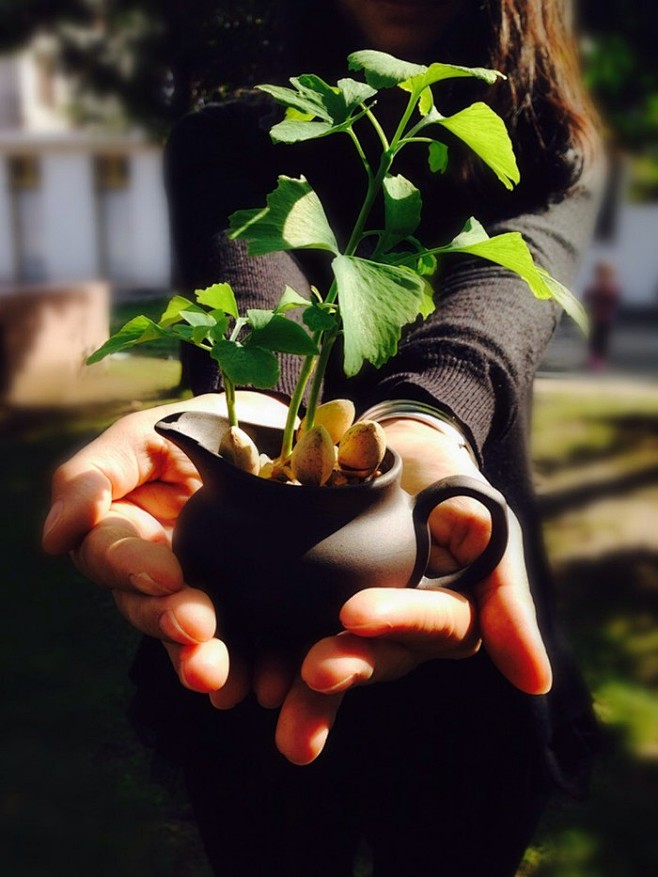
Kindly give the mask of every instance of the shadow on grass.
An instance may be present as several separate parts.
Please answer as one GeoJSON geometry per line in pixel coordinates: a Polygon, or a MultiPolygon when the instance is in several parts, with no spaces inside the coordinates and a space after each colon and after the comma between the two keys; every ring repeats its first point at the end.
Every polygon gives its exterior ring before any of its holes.
{"type": "Polygon", "coordinates": [[[545,457],[536,461],[536,470],[541,475],[548,476],[565,469],[608,460],[613,460],[621,455],[636,451],[640,448],[653,448],[658,462],[658,411],[654,413],[630,413],[589,415],[588,420],[588,429],[580,441],[574,441],[567,450],[561,450],[559,456],[545,457]],[[593,434],[600,437],[598,447],[592,440],[593,434]]]}
{"type": "Polygon", "coordinates": [[[547,811],[535,846],[527,861],[536,863],[521,873],[539,877],[634,877],[658,873],[658,834],[655,827],[658,813],[658,551],[615,552],[592,560],[580,560],[558,567],[556,576],[561,612],[579,660],[595,698],[596,709],[602,721],[604,746],[597,763],[590,797],[584,804],[556,803],[547,811]]]}

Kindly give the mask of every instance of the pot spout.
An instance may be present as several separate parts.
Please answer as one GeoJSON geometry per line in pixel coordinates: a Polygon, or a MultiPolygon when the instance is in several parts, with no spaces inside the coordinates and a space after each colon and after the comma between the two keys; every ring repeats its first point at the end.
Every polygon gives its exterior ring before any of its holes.
{"type": "Polygon", "coordinates": [[[219,446],[224,434],[229,429],[229,422],[227,418],[218,415],[195,411],[171,414],[155,424],[155,430],[178,447],[186,454],[197,469],[204,483],[208,483],[216,469],[219,446]]]}

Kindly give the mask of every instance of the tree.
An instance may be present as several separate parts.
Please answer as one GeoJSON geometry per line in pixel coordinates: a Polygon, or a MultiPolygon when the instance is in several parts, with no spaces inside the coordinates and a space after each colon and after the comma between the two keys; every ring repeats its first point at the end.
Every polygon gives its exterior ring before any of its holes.
{"type": "Polygon", "coordinates": [[[598,106],[620,145],[639,152],[654,149],[658,139],[658,65],[656,61],[656,38],[658,34],[658,5],[640,0],[581,0],[580,13],[587,83],[598,106]]]}
{"type": "MultiPolygon", "coordinates": [[[[62,68],[75,75],[82,93],[113,98],[128,120],[138,122],[156,134],[165,133],[176,118],[216,93],[223,94],[239,86],[251,84],[258,78],[258,69],[271,55],[271,3],[262,0],[180,0],[0,0],[0,51],[23,45],[34,34],[45,31],[56,36],[62,68]]],[[[85,118],[94,113],[89,103],[81,102],[77,111],[85,118]]]]}

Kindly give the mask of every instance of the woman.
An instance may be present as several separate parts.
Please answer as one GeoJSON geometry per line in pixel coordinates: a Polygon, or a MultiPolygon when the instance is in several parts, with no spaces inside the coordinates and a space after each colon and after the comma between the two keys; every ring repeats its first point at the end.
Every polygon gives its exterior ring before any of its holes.
{"type": "MultiPolygon", "coordinates": [[[[266,655],[249,669],[215,637],[215,614],[208,597],[185,586],[167,540],[181,504],[199,484],[191,466],[150,431],[163,409],[127,417],[57,471],[45,545],[51,551],[73,550],[78,567],[114,593],[120,611],[148,636],[134,669],[140,692],[135,713],[160,750],[182,763],[210,860],[220,875],[349,875],[360,843],[368,845],[375,875],[513,875],[551,788],[580,789],[587,766],[588,737],[593,731],[589,702],[557,633],[530,485],[526,439],[529,400],[535,368],[558,318],[554,305],[536,301],[516,279],[497,268],[463,260],[446,266],[440,278],[441,303],[431,320],[407,333],[398,355],[382,372],[370,371],[347,383],[337,371],[327,374],[327,394],[353,396],[362,410],[386,403],[396,416],[384,422],[389,441],[403,456],[406,488],[413,492],[444,474],[479,474],[503,490],[524,531],[514,522],[510,546],[499,567],[468,598],[450,592],[366,590],[349,600],[340,614],[343,633],[312,646],[296,673],[280,655],[266,655]],[[429,405],[459,426],[400,413],[399,399],[429,405]],[[212,704],[178,685],[157,640],[162,640],[183,686],[209,693],[212,704]]],[[[287,43],[296,65],[287,72],[341,73],[347,51],[369,45],[411,59],[498,67],[510,77],[491,94],[493,104],[511,126],[523,179],[514,194],[500,193],[469,159],[454,149],[457,172],[447,179],[421,179],[426,204],[421,239],[440,239],[472,213],[492,232],[521,230],[541,264],[567,283],[594,220],[589,172],[594,138],[582,98],[560,4],[515,0],[466,3],[425,0],[336,0],[308,13],[310,4],[294,3],[296,30],[287,43]]],[[[304,173],[324,195],[344,181],[330,208],[337,229],[345,228],[359,180],[347,157],[324,154],[328,140],[278,153],[265,135],[272,108],[261,101],[245,100],[193,114],[178,125],[168,147],[168,182],[179,283],[191,289],[225,278],[237,289],[243,306],[264,306],[285,282],[302,291],[307,265],[282,255],[252,261],[220,235],[233,208],[259,206],[278,172],[304,173]]],[[[487,536],[487,523],[476,505],[455,502],[447,528],[436,516],[431,523],[437,565],[468,563],[487,536]]],[[[243,392],[243,415],[280,423],[286,410],[282,399],[243,392]]],[[[204,359],[189,364],[197,393],[213,389],[215,377],[204,359]]],[[[459,83],[446,98],[446,110],[478,96],[476,87],[459,83]]],[[[221,408],[220,393],[178,407],[221,408]]],[[[293,376],[284,372],[280,389],[285,395],[293,376]]],[[[410,178],[425,175],[411,158],[410,178]]]]}

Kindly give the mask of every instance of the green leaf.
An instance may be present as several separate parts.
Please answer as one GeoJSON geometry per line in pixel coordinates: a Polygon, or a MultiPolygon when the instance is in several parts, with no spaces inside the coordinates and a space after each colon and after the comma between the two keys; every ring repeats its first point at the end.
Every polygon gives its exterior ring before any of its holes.
{"type": "Polygon", "coordinates": [[[222,339],[214,347],[211,353],[212,357],[217,360],[223,373],[236,385],[245,386],[252,386],[259,389],[268,389],[274,386],[279,378],[279,365],[276,356],[270,351],[254,346],[245,347],[237,342],[222,339]]]}
{"type": "Polygon", "coordinates": [[[589,321],[585,309],[579,300],[574,296],[572,292],[543,269],[538,267],[537,271],[549,290],[552,298],[554,298],[563,309],[576,323],[586,336],[589,334],[589,321]]]}
{"type": "Polygon", "coordinates": [[[520,175],[507,129],[501,118],[488,106],[480,101],[449,117],[442,117],[438,114],[430,113],[427,119],[441,125],[467,144],[496,175],[506,188],[511,190],[520,180],[520,175]]]}
{"type": "Polygon", "coordinates": [[[403,327],[414,320],[423,311],[427,304],[425,281],[408,268],[376,263],[356,257],[338,256],[333,262],[333,268],[338,286],[338,296],[343,324],[345,347],[344,369],[347,376],[356,375],[366,360],[379,367],[395,354],[403,327]]]}
{"type": "Polygon", "coordinates": [[[439,141],[433,141],[429,146],[428,163],[431,171],[435,173],[444,173],[448,166],[448,149],[447,145],[439,141]]]}
{"type": "Polygon", "coordinates": [[[270,314],[270,319],[254,328],[245,345],[249,346],[254,345],[277,352],[301,355],[310,355],[319,353],[316,345],[303,327],[280,314],[270,314]]]}
{"type": "Polygon", "coordinates": [[[202,290],[195,290],[195,296],[198,303],[214,309],[218,309],[231,316],[237,319],[239,314],[235,295],[229,283],[216,283],[202,290]]]}
{"type": "MultiPolygon", "coordinates": [[[[526,281],[535,296],[540,299],[545,299],[553,297],[554,293],[547,284],[542,272],[535,264],[529,249],[521,234],[517,232],[508,232],[491,238],[487,237],[468,244],[465,238],[460,235],[452,242],[444,247],[438,248],[432,252],[459,253],[473,255],[493,262],[516,273],[526,281]]],[[[477,232],[477,226],[482,229],[475,221],[471,220],[474,224],[474,232],[477,232]]]]}
{"type": "Polygon", "coordinates": [[[418,110],[422,116],[427,116],[434,106],[434,97],[431,88],[427,87],[421,92],[418,104],[418,110]]]}
{"type": "Polygon", "coordinates": [[[471,216],[465,223],[459,234],[450,242],[449,247],[453,249],[457,249],[470,246],[490,239],[489,235],[479,221],[471,216]]]}
{"type": "Polygon", "coordinates": [[[183,311],[196,308],[194,304],[191,300],[179,295],[175,295],[169,301],[158,323],[162,328],[166,328],[181,320],[183,311]]]}
{"type": "Polygon", "coordinates": [[[310,121],[315,118],[314,114],[302,112],[292,107],[287,107],[285,111],[285,117],[287,120],[302,121],[310,121]]]}
{"type": "Polygon", "coordinates": [[[200,309],[198,310],[191,310],[181,311],[181,316],[185,321],[187,323],[193,327],[204,327],[209,328],[216,325],[217,320],[209,313],[200,309]]]}
{"type": "Polygon", "coordinates": [[[252,329],[260,329],[267,325],[273,317],[275,312],[273,310],[263,309],[247,309],[247,315],[248,321],[252,329]]]}
{"type": "Polygon", "coordinates": [[[331,122],[331,117],[319,96],[314,95],[307,92],[302,93],[297,89],[292,89],[285,87],[265,84],[257,86],[258,89],[271,95],[277,102],[286,107],[290,107],[304,114],[313,117],[319,117],[328,122],[331,122]]]}
{"type": "Polygon", "coordinates": [[[271,127],[270,136],[274,143],[290,143],[302,142],[327,136],[339,130],[329,122],[285,120],[271,127]]]}
{"type": "Polygon", "coordinates": [[[377,94],[376,89],[365,83],[349,78],[338,79],[337,85],[343,95],[348,112],[350,112],[377,94]]]}
{"type": "Polygon", "coordinates": [[[114,334],[99,348],[90,355],[85,362],[89,365],[94,364],[109,355],[132,347],[138,344],[145,343],[170,334],[169,332],[145,316],[141,315],[130,320],[114,334]]]}
{"type": "Polygon", "coordinates": [[[261,255],[282,250],[305,248],[328,250],[336,254],[339,252],[336,240],[318,197],[305,178],[295,179],[280,175],[277,187],[267,198],[267,206],[262,209],[237,211],[230,218],[230,239],[247,239],[249,255],[261,255]]]}
{"type": "Polygon", "coordinates": [[[318,76],[314,74],[304,74],[289,81],[305,96],[310,99],[319,99],[321,105],[329,118],[335,124],[339,124],[345,121],[349,114],[344,97],[339,88],[331,86],[318,76]]]}
{"type": "Polygon", "coordinates": [[[420,223],[422,204],[420,192],[410,181],[401,175],[386,177],[383,182],[383,192],[385,208],[385,231],[382,237],[382,245],[383,249],[389,249],[413,233],[420,223]]]}
{"type": "Polygon", "coordinates": [[[468,77],[483,80],[489,84],[493,84],[499,79],[506,79],[504,75],[498,71],[492,69],[479,67],[472,68],[463,66],[439,63],[434,63],[405,82],[400,83],[400,87],[405,91],[416,92],[427,89],[434,84],[447,79],[468,77]]]}
{"type": "Polygon", "coordinates": [[[289,310],[301,307],[308,307],[310,302],[287,285],[275,310],[278,312],[286,312],[289,310]]]}
{"type": "Polygon", "coordinates": [[[420,314],[423,319],[427,319],[436,309],[436,305],[434,299],[434,287],[424,278],[423,285],[423,293],[420,308],[420,314]]]}
{"type": "Polygon", "coordinates": [[[348,56],[349,70],[363,70],[368,84],[376,89],[391,87],[399,84],[417,75],[427,72],[428,68],[423,65],[418,65],[398,59],[389,54],[374,50],[361,50],[348,56]]]}
{"type": "Polygon", "coordinates": [[[336,326],[337,322],[337,318],[336,314],[321,306],[315,304],[305,310],[302,318],[305,324],[314,332],[332,331],[336,326]]]}

